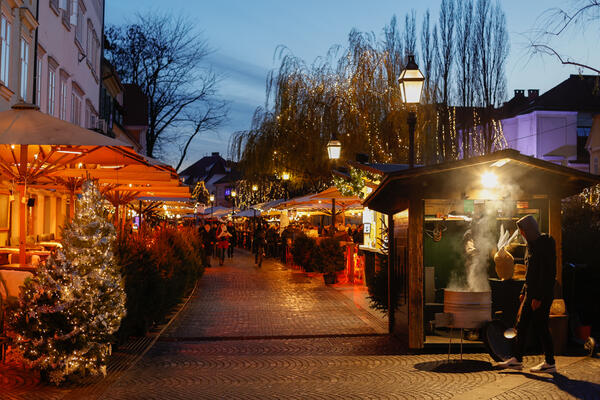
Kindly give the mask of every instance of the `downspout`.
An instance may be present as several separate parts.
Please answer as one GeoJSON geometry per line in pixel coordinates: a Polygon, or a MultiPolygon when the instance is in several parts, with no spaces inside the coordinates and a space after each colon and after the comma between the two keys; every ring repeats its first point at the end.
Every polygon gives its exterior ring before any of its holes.
{"type": "Polygon", "coordinates": [[[101,118],[100,111],[101,106],[102,102],[102,92],[101,88],[103,83],[102,76],[102,64],[104,57],[104,43],[105,39],[104,35],[105,31],[105,20],[106,0],[102,2],[103,11],[102,9],[102,23],[100,43],[100,55],[99,59],[100,63],[98,71],[99,71],[100,83],[99,87],[98,102],[98,117],[101,118]]]}
{"type": "Polygon", "coordinates": [[[37,99],[36,100],[37,94],[37,75],[38,61],[37,57],[38,51],[38,42],[39,20],[39,0],[36,0],[36,15],[35,17],[38,24],[35,30],[34,47],[34,56],[33,75],[32,100],[32,104],[36,105],[37,99]]]}

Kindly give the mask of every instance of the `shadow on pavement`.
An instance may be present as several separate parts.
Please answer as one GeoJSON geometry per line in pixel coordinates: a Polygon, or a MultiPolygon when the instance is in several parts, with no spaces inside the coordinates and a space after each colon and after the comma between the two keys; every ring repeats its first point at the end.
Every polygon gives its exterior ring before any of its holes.
{"type": "Polygon", "coordinates": [[[493,368],[491,363],[486,361],[465,359],[461,361],[435,361],[419,363],[414,366],[418,370],[441,373],[463,373],[487,371],[492,370],[493,368]]]}
{"type": "Polygon", "coordinates": [[[526,372],[512,371],[502,371],[501,373],[505,374],[522,375],[530,379],[553,384],[559,389],[572,396],[579,399],[596,399],[600,398],[600,384],[587,381],[572,379],[560,373],[544,374],[535,374],[526,372]]]}

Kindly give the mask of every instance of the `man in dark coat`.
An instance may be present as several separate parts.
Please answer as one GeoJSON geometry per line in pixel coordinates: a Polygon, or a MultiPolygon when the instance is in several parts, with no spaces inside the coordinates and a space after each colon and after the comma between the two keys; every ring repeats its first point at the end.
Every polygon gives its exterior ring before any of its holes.
{"type": "Polygon", "coordinates": [[[214,242],[214,237],[209,223],[206,223],[203,228],[200,229],[200,234],[201,240],[203,247],[203,254],[202,259],[204,267],[206,268],[210,267],[210,256],[212,253],[212,249],[214,242]]]}
{"type": "Polygon", "coordinates": [[[522,369],[522,360],[526,344],[528,332],[532,326],[536,336],[541,342],[545,356],[545,362],[531,369],[531,372],[556,372],[552,337],[549,330],[549,311],[553,300],[556,271],[556,247],[554,239],[549,235],[540,233],[537,221],[530,215],[520,219],[517,224],[521,234],[527,241],[527,251],[525,262],[527,266],[526,281],[520,296],[522,304],[522,310],[516,327],[517,334],[514,357],[499,364],[501,368],[522,369]]]}

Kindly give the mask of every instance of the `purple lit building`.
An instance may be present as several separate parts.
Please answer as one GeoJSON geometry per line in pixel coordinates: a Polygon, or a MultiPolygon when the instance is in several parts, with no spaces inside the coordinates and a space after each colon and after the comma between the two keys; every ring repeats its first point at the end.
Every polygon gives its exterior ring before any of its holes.
{"type": "Polygon", "coordinates": [[[539,90],[528,90],[526,95],[524,90],[516,90],[513,98],[500,109],[503,132],[509,147],[517,150],[523,154],[587,172],[594,172],[590,165],[590,155],[586,147],[595,115],[600,113],[600,95],[597,76],[571,75],[570,77],[540,96],[539,90]]]}

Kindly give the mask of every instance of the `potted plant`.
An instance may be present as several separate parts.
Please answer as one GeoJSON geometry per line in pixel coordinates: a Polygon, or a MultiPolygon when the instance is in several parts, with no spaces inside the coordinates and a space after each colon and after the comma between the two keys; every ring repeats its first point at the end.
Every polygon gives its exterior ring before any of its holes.
{"type": "Polygon", "coordinates": [[[332,238],[324,238],[319,244],[315,253],[315,259],[314,263],[323,274],[324,280],[326,284],[332,284],[336,282],[337,276],[337,272],[344,270],[345,262],[344,251],[340,244],[339,240],[332,238]]]}

